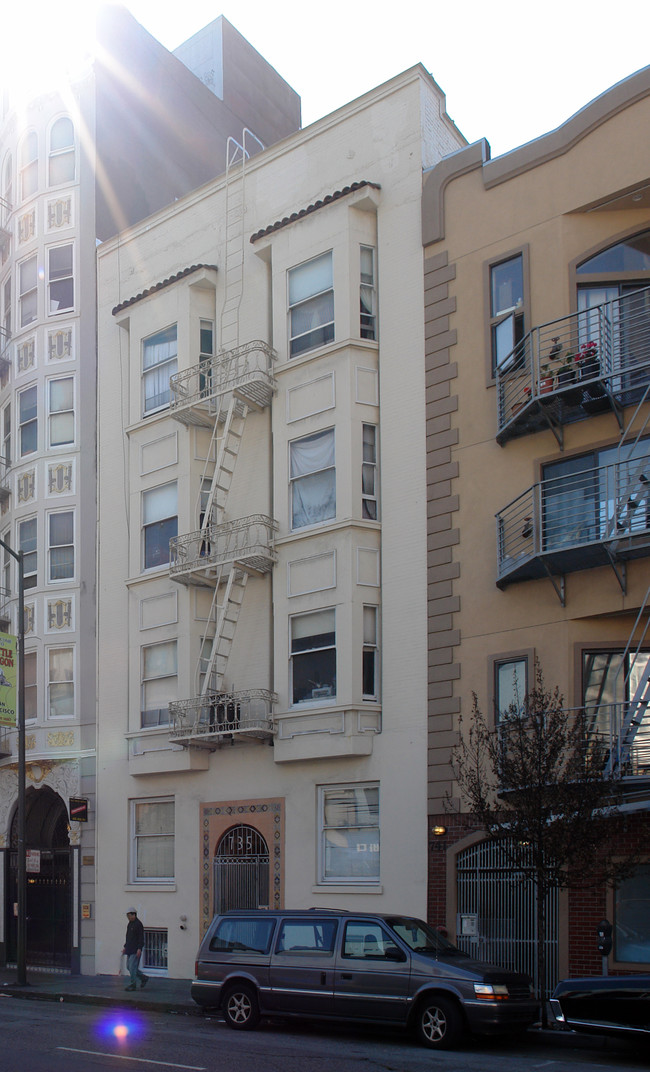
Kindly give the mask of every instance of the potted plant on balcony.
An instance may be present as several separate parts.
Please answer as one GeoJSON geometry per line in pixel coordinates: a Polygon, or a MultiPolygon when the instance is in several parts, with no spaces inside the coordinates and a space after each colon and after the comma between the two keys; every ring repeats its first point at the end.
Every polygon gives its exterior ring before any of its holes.
{"type": "Polygon", "coordinates": [[[540,367],[539,392],[541,394],[548,394],[552,392],[554,387],[554,377],[549,363],[542,363],[540,367]]]}
{"type": "Polygon", "coordinates": [[[600,362],[598,356],[598,347],[594,340],[581,344],[575,359],[580,371],[580,378],[583,380],[589,380],[598,377],[600,373],[600,362]]]}

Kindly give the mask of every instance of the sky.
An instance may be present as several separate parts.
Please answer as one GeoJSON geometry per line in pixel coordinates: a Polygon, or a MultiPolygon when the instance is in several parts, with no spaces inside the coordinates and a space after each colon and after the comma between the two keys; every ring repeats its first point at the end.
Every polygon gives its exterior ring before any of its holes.
{"type": "MultiPolygon", "coordinates": [[[[470,142],[486,137],[495,157],[560,125],[580,108],[618,81],[650,63],[650,5],[647,0],[628,0],[620,10],[611,0],[547,0],[542,4],[527,0],[402,0],[396,5],[335,0],[203,0],[121,0],[140,23],[170,50],[222,13],[300,94],[305,126],[421,61],[446,94],[447,112],[470,142]]],[[[17,45],[3,55],[4,72],[11,54],[17,58],[16,72],[42,72],[57,52],[52,47],[55,33],[78,34],[100,0],[32,0],[28,3],[4,0],[3,38],[14,37],[17,45]]]]}

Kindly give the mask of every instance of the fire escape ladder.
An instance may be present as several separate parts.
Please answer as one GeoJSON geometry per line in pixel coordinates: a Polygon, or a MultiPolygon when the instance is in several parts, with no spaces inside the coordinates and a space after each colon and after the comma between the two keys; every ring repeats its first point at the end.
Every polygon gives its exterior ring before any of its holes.
{"type": "MultiPolygon", "coordinates": [[[[616,738],[612,740],[612,746],[605,773],[609,775],[622,770],[628,765],[638,729],[642,724],[650,702],[650,658],[648,658],[631,700],[623,705],[622,717],[616,738]]],[[[648,588],[628,639],[614,684],[615,695],[618,677],[634,644],[634,638],[638,625],[643,622],[641,634],[629,659],[629,667],[624,679],[623,691],[627,694],[628,687],[636,661],[640,654],[650,625],[650,588],[648,588]]]]}
{"type": "Polygon", "coordinates": [[[215,630],[210,652],[205,668],[205,673],[201,696],[223,692],[226,666],[234,638],[248,577],[247,571],[234,565],[228,572],[221,602],[218,601],[217,593],[222,586],[217,584],[213,604],[216,619],[215,630]]]}
{"type": "Polygon", "coordinates": [[[216,526],[223,522],[227,500],[243,435],[245,421],[248,409],[233,393],[229,403],[224,426],[216,440],[217,447],[214,471],[205,511],[204,527],[209,526],[211,518],[216,526]]]}
{"type": "Polygon", "coordinates": [[[228,137],[227,147],[226,178],[225,188],[226,200],[225,257],[225,278],[224,301],[222,306],[219,345],[224,350],[235,349],[239,344],[239,312],[243,294],[245,183],[245,170],[249,151],[232,137],[228,137]]]}

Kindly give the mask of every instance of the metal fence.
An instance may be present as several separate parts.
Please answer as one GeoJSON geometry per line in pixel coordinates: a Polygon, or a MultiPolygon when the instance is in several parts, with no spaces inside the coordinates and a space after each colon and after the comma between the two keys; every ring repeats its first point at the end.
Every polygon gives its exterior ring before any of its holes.
{"type": "Polygon", "coordinates": [[[168,932],[166,928],[157,929],[145,928],[144,933],[144,947],[142,957],[142,968],[150,970],[168,970],[168,932]]]}

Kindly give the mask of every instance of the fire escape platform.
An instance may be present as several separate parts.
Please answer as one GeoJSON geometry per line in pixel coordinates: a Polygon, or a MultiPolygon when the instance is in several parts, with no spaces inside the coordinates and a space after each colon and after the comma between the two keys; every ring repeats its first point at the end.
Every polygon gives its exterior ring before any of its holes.
{"type": "Polygon", "coordinates": [[[238,569],[251,574],[263,575],[271,571],[278,557],[270,545],[278,525],[274,520],[264,515],[251,515],[246,517],[178,537],[171,544],[170,578],[180,583],[211,587],[227,576],[230,571],[238,569]]]}

